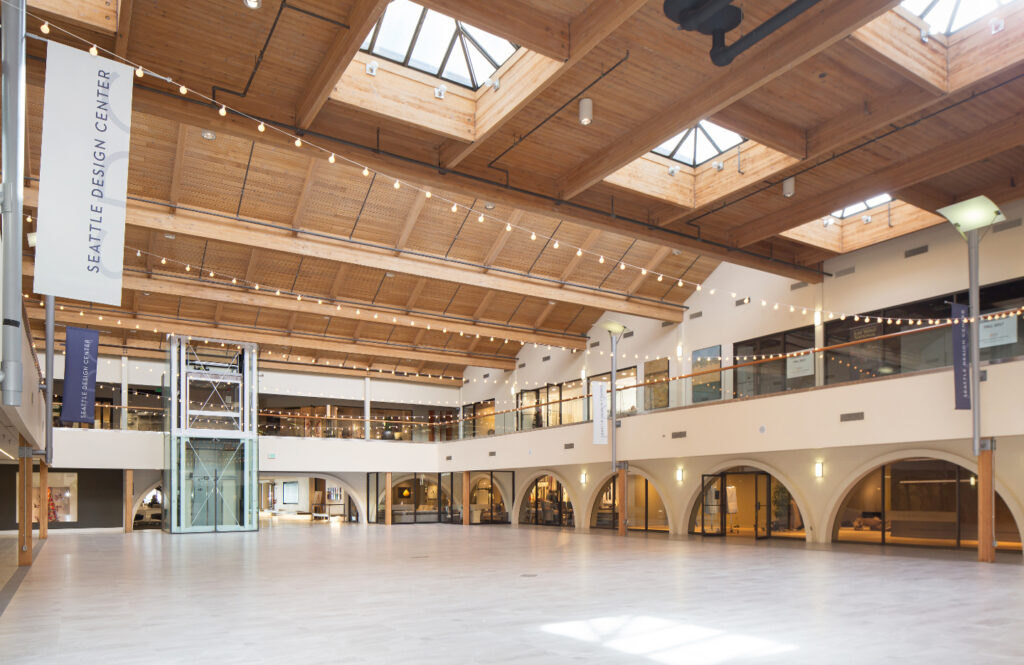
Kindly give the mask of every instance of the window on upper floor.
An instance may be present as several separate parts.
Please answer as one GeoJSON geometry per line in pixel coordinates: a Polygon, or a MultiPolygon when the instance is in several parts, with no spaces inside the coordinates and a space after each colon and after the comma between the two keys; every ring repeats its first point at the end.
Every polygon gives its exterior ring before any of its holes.
{"type": "Polygon", "coordinates": [[[1017,0],[903,0],[901,7],[919,17],[927,23],[931,33],[951,34],[1005,5],[1017,0]]]}
{"type": "Polygon", "coordinates": [[[507,40],[407,0],[393,0],[361,46],[361,50],[474,90],[480,88],[512,55],[519,47],[507,40]]]}

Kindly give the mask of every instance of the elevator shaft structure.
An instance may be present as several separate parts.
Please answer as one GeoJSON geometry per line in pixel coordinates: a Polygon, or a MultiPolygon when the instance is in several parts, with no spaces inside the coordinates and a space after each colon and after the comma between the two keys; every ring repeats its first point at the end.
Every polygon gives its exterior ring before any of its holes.
{"type": "Polygon", "coordinates": [[[164,384],[166,422],[163,529],[172,533],[258,530],[258,438],[257,429],[258,395],[257,346],[225,340],[169,336],[169,365],[164,384]]]}

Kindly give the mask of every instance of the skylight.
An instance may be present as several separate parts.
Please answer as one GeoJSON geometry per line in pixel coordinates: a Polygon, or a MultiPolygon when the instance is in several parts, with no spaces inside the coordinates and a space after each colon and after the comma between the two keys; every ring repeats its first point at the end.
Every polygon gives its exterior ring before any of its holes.
{"type": "Polygon", "coordinates": [[[658,154],[691,166],[697,166],[713,158],[742,143],[745,139],[736,133],[705,120],[699,122],[697,126],[688,129],[653,149],[654,153],[658,154]]]}
{"type": "Polygon", "coordinates": [[[407,0],[395,0],[388,5],[383,15],[362,45],[361,50],[469,88],[479,89],[508,58],[519,48],[507,40],[407,0]]]}
{"type": "Polygon", "coordinates": [[[903,0],[901,6],[926,22],[931,33],[939,33],[950,34],[981,18],[1002,6],[1009,4],[1016,0],[903,0]]]}
{"type": "Polygon", "coordinates": [[[892,197],[889,194],[885,193],[856,203],[831,213],[831,217],[839,219],[844,219],[849,217],[892,201],[892,197]]]}

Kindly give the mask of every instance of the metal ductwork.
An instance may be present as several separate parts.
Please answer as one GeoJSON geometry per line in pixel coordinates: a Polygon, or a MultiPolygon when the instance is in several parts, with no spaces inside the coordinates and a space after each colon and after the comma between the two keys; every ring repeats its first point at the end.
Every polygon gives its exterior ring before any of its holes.
{"type": "Polygon", "coordinates": [[[664,0],[663,10],[667,18],[678,24],[679,29],[699,32],[712,37],[712,46],[710,52],[711,61],[716,65],[722,67],[731,64],[736,57],[816,4],[820,0],[796,0],[730,45],[726,45],[726,34],[739,26],[743,18],[742,9],[732,5],[732,0],[664,0]]]}

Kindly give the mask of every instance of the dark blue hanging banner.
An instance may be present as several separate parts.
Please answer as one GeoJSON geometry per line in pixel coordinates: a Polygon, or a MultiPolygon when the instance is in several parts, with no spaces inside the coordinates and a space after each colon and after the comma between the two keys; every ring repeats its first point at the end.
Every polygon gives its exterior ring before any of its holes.
{"type": "Polygon", "coordinates": [[[971,398],[969,364],[970,353],[969,349],[968,306],[961,304],[951,304],[951,317],[954,322],[952,326],[952,336],[953,372],[955,392],[955,410],[971,410],[971,398]]]}
{"type": "Polygon", "coordinates": [[[98,359],[99,335],[98,331],[67,326],[66,331],[66,342],[65,369],[61,416],[62,422],[94,423],[95,395],[98,359]]]}

